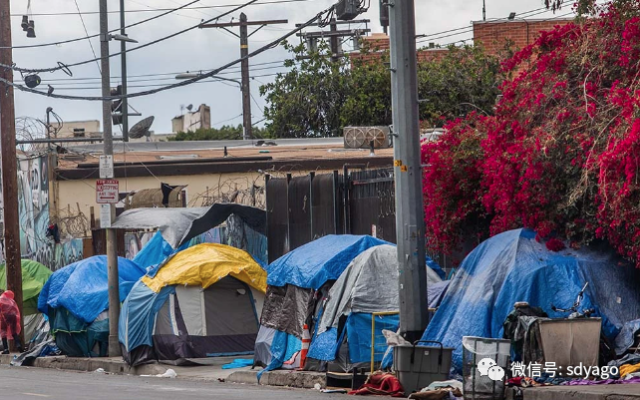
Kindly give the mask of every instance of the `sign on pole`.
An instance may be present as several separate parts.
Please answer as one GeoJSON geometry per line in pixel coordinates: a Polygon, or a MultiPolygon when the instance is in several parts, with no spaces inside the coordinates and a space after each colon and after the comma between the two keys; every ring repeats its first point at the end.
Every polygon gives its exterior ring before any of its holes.
{"type": "Polygon", "coordinates": [[[99,162],[99,173],[100,179],[110,179],[114,177],[114,172],[113,155],[101,155],[99,162]]]}
{"type": "Polygon", "coordinates": [[[101,179],[96,181],[96,202],[99,204],[115,204],[119,202],[119,181],[114,179],[101,179]]]}
{"type": "Polygon", "coordinates": [[[102,229],[107,229],[112,227],[112,223],[111,218],[112,218],[111,209],[111,204],[101,204],[100,209],[100,225],[102,229]]]}

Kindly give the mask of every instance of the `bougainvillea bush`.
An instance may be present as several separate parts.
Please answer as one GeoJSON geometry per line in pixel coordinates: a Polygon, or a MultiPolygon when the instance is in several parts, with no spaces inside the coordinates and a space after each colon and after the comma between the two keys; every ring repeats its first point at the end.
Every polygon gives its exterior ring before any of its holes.
{"type": "Polygon", "coordinates": [[[542,238],[557,237],[571,241],[574,246],[588,243],[595,239],[606,240],[622,255],[640,264],[640,0],[626,0],[595,7],[592,15],[542,34],[534,44],[523,49],[502,64],[511,77],[501,86],[502,96],[497,103],[494,116],[473,116],[450,123],[441,141],[423,144],[425,207],[428,243],[433,250],[452,251],[469,232],[464,230],[472,226],[475,235],[492,235],[521,226],[534,228],[542,238]]]}

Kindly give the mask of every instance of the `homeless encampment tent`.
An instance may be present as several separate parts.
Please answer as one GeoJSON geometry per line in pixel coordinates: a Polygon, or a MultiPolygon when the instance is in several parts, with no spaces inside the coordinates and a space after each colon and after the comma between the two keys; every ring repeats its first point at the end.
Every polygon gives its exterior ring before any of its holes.
{"type": "MultiPolygon", "coordinates": [[[[38,299],[38,310],[48,316],[52,333],[59,348],[66,355],[78,357],[107,356],[108,337],[109,331],[107,310],[109,306],[108,291],[108,272],[106,256],[94,256],[69,265],[55,272],[45,284],[38,299]]],[[[131,261],[124,258],[118,258],[119,287],[120,301],[124,301],[135,282],[139,280],[144,274],[144,269],[131,261]]]]}
{"type": "Polygon", "coordinates": [[[162,264],[150,270],[134,287],[122,308],[119,327],[119,337],[125,360],[131,365],[138,365],[156,360],[174,364],[198,363],[200,359],[216,356],[248,354],[252,353],[258,330],[258,316],[262,309],[266,287],[267,274],[247,252],[227,245],[205,243],[187,249],[175,254],[162,264]]]}
{"type": "MultiPolygon", "coordinates": [[[[21,260],[22,272],[23,304],[22,318],[24,325],[24,336],[28,344],[36,331],[37,327],[41,324],[44,318],[38,311],[38,297],[43,287],[53,273],[47,267],[35,261],[29,260],[21,260]]],[[[7,290],[6,273],[6,268],[5,264],[0,264],[0,291],[7,290]]]]}
{"type": "Polygon", "coordinates": [[[460,266],[439,308],[424,334],[423,339],[442,342],[444,346],[454,348],[452,369],[459,374],[462,367],[462,336],[502,338],[505,319],[513,309],[516,302],[527,302],[533,306],[541,307],[551,318],[567,318],[568,314],[554,311],[551,306],[569,308],[585,284],[589,283],[580,307],[584,309],[595,308],[597,316],[602,317],[602,327],[604,335],[611,340],[615,339],[625,322],[640,318],[640,271],[620,260],[604,245],[576,250],[570,248],[557,252],[552,251],[536,239],[536,233],[526,229],[517,229],[494,236],[482,243],[468,255],[460,266]]]}
{"type": "MultiPolygon", "coordinates": [[[[398,314],[373,316],[373,313],[399,312],[399,291],[398,284],[399,274],[396,245],[380,245],[368,249],[355,258],[329,291],[327,300],[318,312],[319,321],[311,344],[305,369],[347,372],[355,368],[369,368],[371,363],[372,318],[375,318],[374,347],[374,362],[381,362],[387,348],[386,341],[382,335],[382,329],[394,331],[398,329],[398,314]]],[[[442,279],[435,270],[427,267],[427,278],[429,286],[442,282],[442,279]]]]}
{"type": "Polygon", "coordinates": [[[327,295],[330,287],[340,276],[354,258],[369,248],[388,243],[370,236],[342,235],[328,235],[300,247],[282,256],[267,267],[269,285],[262,315],[260,331],[256,342],[255,365],[265,366],[267,370],[276,369],[281,367],[292,368],[299,366],[299,357],[304,324],[308,324],[312,329],[312,318],[322,298],[327,295]]]}

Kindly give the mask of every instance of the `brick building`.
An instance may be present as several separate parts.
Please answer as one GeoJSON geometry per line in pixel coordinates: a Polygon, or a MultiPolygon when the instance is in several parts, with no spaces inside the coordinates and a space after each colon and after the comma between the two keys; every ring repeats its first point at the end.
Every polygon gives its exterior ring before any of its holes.
{"type": "MultiPolygon", "coordinates": [[[[523,19],[492,21],[481,21],[473,22],[473,36],[474,44],[482,44],[488,54],[498,55],[505,48],[508,43],[512,43],[515,49],[522,48],[534,42],[542,31],[550,30],[559,25],[564,25],[573,21],[573,18],[547,20],[523,19]]],[[[389,49],[389,37],[384,34],[372,34],[362,40],[374,51],[365,57],[372,60],[381,56],[376,55],[389,49]]],[[[418,62],[436,59],[443,56],[448,49],[440,48],[426,47],[418,50],[418,62]]],[[[351,56],[352,60],[362,58],[360,54],[354,52],[351,56]]]]}

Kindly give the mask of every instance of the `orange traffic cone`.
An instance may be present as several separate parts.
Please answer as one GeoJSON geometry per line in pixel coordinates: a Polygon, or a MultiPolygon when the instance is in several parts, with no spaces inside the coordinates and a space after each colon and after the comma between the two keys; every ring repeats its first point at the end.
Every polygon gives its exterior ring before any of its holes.
{"type": "Polygon", "coordinates": [[[300,369],[304,368],[307,356],[311,341],[311,337],[309,331],[308,325],[306,323],[303,328],[302,343],[302,347],[300,355],[301,355],[300,360],[300,369]]]}

